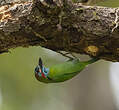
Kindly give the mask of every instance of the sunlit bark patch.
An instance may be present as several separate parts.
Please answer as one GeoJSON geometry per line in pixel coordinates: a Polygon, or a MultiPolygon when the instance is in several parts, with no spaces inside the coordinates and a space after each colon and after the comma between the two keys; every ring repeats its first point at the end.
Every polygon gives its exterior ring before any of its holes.
{"type": "Polygon", "coordinates": [[[8,5],[1,6],[0,9],[0,22],[4,22],[10,20],[8,19],[14,20],[18,20],[19,17],[22,17],[20,16],[16,16],[18,12],[20,14],[18,15],[30,14],[28,13],[27,12],[27,11],[32,9],[31,5],[32,7],[32,2],[23,2],[19,3],[12,3],[8,5]]]}
{"type": "Polygon", "coordinates": [[[11,18],[11,15],[9,11],[8,10],[9,6],[7,5],[3,6],[1,6],[0,9],[0,22],[2,22],[11,18]]]}

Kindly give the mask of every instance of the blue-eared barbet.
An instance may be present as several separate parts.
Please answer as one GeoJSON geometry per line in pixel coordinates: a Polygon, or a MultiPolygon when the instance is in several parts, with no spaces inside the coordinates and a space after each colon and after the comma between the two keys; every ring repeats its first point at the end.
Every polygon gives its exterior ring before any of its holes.
{"type": "Polygon", "coordinates": [[[98,58],[92,58],[91,60],[85,61],[79,61],[79,59],[73,59],[75,60],[65,62],[60,64],[55,64],[57,65],[52,66],[49,68],[47,68],[43,65],[42,60],[43,59],[39,58],[39,62],[36,68],[35,69],[35,75],[36,79],[40,81],[41,82],[48,83],[52,83],[63,82],[72,78],[81,72],[86,66],[95,62],[98,60],[100,59],[98,58]]]}

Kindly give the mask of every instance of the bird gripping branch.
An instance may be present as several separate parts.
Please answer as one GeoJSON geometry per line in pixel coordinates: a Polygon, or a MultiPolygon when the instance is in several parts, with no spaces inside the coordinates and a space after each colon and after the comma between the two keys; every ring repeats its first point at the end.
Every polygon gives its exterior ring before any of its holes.
{"type": "Polygon", "coordinates": [[[39,58],[39,63],[35,69],[35,75],[36,79],[40,81],[41,82],[48,83],[52,83],[63,82],[72,78],[81,72],[86,66],[95,62],[100,59],[98,58],[92,58],[91,60],[85,61],[80,61],[77,59],[73,59],[75,60],[65,62],[60,64],[55,64],[57,65],[52,66],[49,68],[44,67],[43,62],[42,64],[42,60],[43,59],[39,58]]]}

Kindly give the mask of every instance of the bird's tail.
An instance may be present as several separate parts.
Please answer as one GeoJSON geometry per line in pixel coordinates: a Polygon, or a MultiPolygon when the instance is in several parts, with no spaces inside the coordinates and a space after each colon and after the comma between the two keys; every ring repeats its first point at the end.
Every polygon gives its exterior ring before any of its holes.
{"type": "Polygon", "coordinates": [[[87,61],[84,61],[84,63],[88,65],[89,64],[91,64],[99,60],[99,59],[100,58],[96,57],[94,58],[93,58],[87,61]]]}

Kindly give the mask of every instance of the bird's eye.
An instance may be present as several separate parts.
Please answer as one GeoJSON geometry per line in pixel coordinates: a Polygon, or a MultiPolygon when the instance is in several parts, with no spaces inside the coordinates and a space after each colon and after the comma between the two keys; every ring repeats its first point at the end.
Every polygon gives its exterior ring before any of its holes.
{"type": "Polygon", "coordinates": [[[44,72],[47,73],[46,69],[44,67],[44,72]]]}

